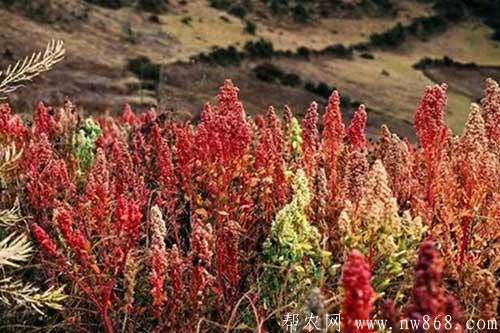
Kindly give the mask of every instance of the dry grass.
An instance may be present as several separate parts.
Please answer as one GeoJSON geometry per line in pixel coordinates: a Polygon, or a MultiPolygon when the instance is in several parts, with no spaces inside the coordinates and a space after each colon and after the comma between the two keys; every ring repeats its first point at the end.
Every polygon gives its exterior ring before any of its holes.
{"type": "MultiPolygon", "coordinates": [[[[160,24],[150,22],[150,14],[140,12],[132,8],[113,10],[92,6],[86,21],[76,22],[66,29],[57,26],[40,24],[17,14],[0,9],[0,19],[4,24],[0,36],[2,47],[0,51],[10,50],[16,59],[44,45],[49,39],[63,39],[67,44],[67,58],[61,67],[56,69],[35,85],[36,89],[11,96],[11,101],[24,101],[27,112],[37,100],[43,99],[57,103],[66,95],[74,97],[76,103],[94,111],[128,102],[137,105],[150,105],[156,102],[153,96],[141,92],[138,80],[126,70],[127,59],[146,54],[153,61],[166,64],[187,59],[192,55],[208,50],[213,46],[243,45],[246,41],[262,36],[271,40],[277,49],[295,49],[298,45],[317,49],[333,43],[350,44],[365,40],[370,33],[385,30],[397,21],[405,23],[415,17],[430,14],[429,7],[412,1],[400,1],[401,9],[397,17],[374,17],[359,19],[326,19],[318,20],[309,25],[299,25],[256,18],[258,37],[244,33],[244,21],[210,7],[206,0],[194,0],[185,5],[175,5],[171,12],[159,16],[160,24]],[[191,18],[189,25],[181,21],[187,17],[191,18]]],[[[406,43],[402,51],[374,51],[375,60],[369,60],[357,57],[353,60],[332,59],[325,57],[308,61],[287,59],[279,60],[279,64],[292,72],[297,72],[306,80],[327,82],[352,98],[364,102],[377,112],[377,122],[386,119],[405,124],[410,120],[426,86],[434,83],[422,72],[411,67],[423,57],[440,58],[445,55],[462,62],[473,61],[481,65],[500,66],[500,44],[490,41],[491,30],[479,22],[469,22],[453,27],[443,35],[431,38],[428,42],[416,41],[406,43]]],[[[169,108],[179,110],[183,117],[198,113],[203,101],[212,97],[224,77],[233,77],[242,88],[243,100],[254,113],[271,103],[278,106],[287,101],[301,111],[314,96],[301,90],[275,86],[256,81],[248,70],[215,68],[210,68],[205,80],[200,80],[200,70],[194,65],[192,75],[187,71],[183,75],[199,86],[196,95],[191,95],[192,86],[186,89],[168,81],[164,93],[169,108]],[[291,101],[291,95],[298,96],[296,101],[291,101]]],[[[460,130],[469,109],[470,97],[450,85],[448,118],[454,130],[460,130]]],[[[0,59],[0,65],[8,64],[9,58],[0,59]]],[[[168,74],[171,65],[164,68],[168,74]]],[[[442,75],[436,77],[448,81],[442,75]]]]}
{"type": "MultiPolygon", "coordinates": [[[[491,30],[482,24],[469,22],[452,28],[444,34],[425,42],[419,41],[413,41],[406,44],[403,49],[396,52],[380,51],[373,52],[375,60],[369,60],[358,57],[353,60],[332,59],[325,57],[297,64],[297,60],[281,60],[281,65],[291,71],[299,72],[303,76],[318,81],[323,81],[335,86],[341,91],[377,110],[401,120],[411,121],[415,109],[426,86],[435,83],[422,72],[414,69],[413,65],[424,57],[441,58],[446,55],[458,61],[465,62],[474,62],[482,66],[500,66],[500,43],[491,42],[490,38],[491,30]]],[[[454,131],[461,131],[469,110],[471,98],[459,90],[455,90],[450,85],[447,118],[454,131]]],[[[471,80],[478,81],[472,75],[471,80]]]]}
{"type": "Polygon", "coordinates": [[[315,21],[308,25],[303,25],[280,23],[279,20],[274,24],[268,20],[262,25],[258,25],[259,29],[259,34],[272,41],[277,49],[289,49],[294,50],[301,46],[306,46],[313,49],[321,49],[329,45],[338,43],[347,45],[362,42],[367,40],[370,34],[383,32],[392,27],[396,22],[400,22],[404,24],[408,23],[416,17],[425,16],[430,14],[430,7],[427,5],[410,1],[402,1],[398,4],[399,10],[396,17],[385,16],[377,17],[349,18],[335,19],[323,19],[315,21]]]}

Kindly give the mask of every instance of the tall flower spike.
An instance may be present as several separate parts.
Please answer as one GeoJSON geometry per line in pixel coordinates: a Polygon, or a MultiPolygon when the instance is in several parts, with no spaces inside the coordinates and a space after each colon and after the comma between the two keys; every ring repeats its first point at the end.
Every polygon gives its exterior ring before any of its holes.
{"type": "MultiPolygon", "coordinates": [[[[107,166],[106,156],[103,150],[99,148],[96,153],[93,165],[89,169],[87,173],[87,182],[86,182],[84,195],[82,199],[82,205],[86,208],[84,216],[81,217],[90,223],[89,224],[95,234],[102,235],[107,227],[106,220],[112,205],[112,185],[110,182],[110,175],[107,166]]],[[[80,213],[84,213],[83,209],[80,213]]]]}
{"type": "Polygon", "coordinates": [[[318,106],[316,102],[313,102],[308,109],[302,122],[302,139],[303,137],[302,145],[303,159],[305,166],[305,170],[307,175],[310,179],[314,178],[315,171],[318,161],[319,139],[319,135],[317,127],[318,119],[318,106]]]}
{"type": "MultiPolygon", "coordinates": [[[[417,134],[418,139],[423,149],[423,154],[426,169],[425,192],[426,203],[430,212],[435,205],[436,187],[436,175],[439,162],[444,145],[444,143],[449,136],[450,131],[444,120],[444,113],[447,102],[446,92],[447,88],[446,84],[436,85],[432,87],[428,87],[415,113],[414,120],[414,124],[417,134]]],[[[426,216],[427,223],[430,223],[429,216],[426,216]]]]}
{"type": "Polygon", "coordinates": [[[154,205],[151,209],[150,226],[151,224],[151,244],[150,249],[151,271],[149,279],[151,286],[151,290],[150,292],[153,300],[152,303],[153,312],[157,317],[161,316],[166,299],[164,287],[166,276],[167,255],[165,246],[166,228],[161,212],[158,206],[154,205]]]}
{"type": "Polygon", "coordinates": [[[245,111],[242,104],[238,99],[238,88],[234,86],[231,80],[226,80],[217,97],[217,105],[215,109],[212,109],[209,104],[206,104],[202,113],[202,120],[196,130],[195,139],[197,149],[201,158],[208,161],[217,161],[223,165],[227,165],[241,158],[246,152],[249,147],[251,139],[251,128],[246,119],[245,111]]]}
{"type": "Polygon", "coordinates": [[[366,178],[369,168],[366,151],[364,150],[356,150],[348,152],[347,159],[345,170],[345,173],[343,183],[343,192],[352,203],[356,205],[360,200],[362,195],[362,191],[366,178]]]}
{"type": "Polygon", "coordinates": [[[390,178],[390,186],[396,197],[401,205],[405,205],[411,194],[411,183],[412,179],[411,174],[411,158],[409,149],[406,143],[395,134],[392,134],[389,130],[386,125],[382,125],[382,133],[380,143],[379,155],[390,178]]]}
{"type": "Polygon", "coordinates": [[[60,207],[55,212],[54,219],[55,223],[58,227],[67,243],[82,265],[88,267],[93,267],[97,274],[97,268],[95,259],[93,257],[90,243],[81,230],[76,227],[75,226],[73,221],[72,212],[69,207],[60,207]]]}
{"type": "MultiPolygon", "coordinates": [[[[428,240],[421,243],[418,256],[412,293],[412,299],[408,309],[408,319],[422,321],[427,315],[427,321],[435,323],[433,327],[444,327],[446,322],[452,325],[450,331],[462,333],[463,329],[460,323],[462,316],[461,310],[453,295],[446,295],[446,291],[443,285],[442,274],[443,276],[443,264],[439,257],[439,253],[434,247],[433,242],[428,240]]],[[[416,333],[423,333],[428,330],[422,325],[416,327],[410,328],[410,331],[416,333]]]]}
{"type": "Polygon", "coordinates": [[[270,195],[273,185],[273,178],[272,178],[274,171],[275,147],[273,142],[271,130],[265,127],[261,129],[256,148],[254,153],[255,159],[255,168],[258,174],[259,182],[258,190],[259,198],[259,206],[262,211],[263,215],[265,221],[270,221],[274,213],[274,196],[270,195]]]}
{"type": "Polygon", "coordinates": [[[444,119],[444,114],[447,101],[447,97],[446,95],[447,87],[446,83],[441,85],[436,85],[432,87],[428,87],[415,113],[414,122],[419,141],[424,149],[428,149],[434,145],[444,129],[447,128],[444,119]]]}
{"type": "Polygon", "coordinates": [[[196,159],[195,155],[194,134],[193,129],[191,126],[184,124],[175,124],[172,129],[175,141],[172,147],[172,151],[174,163],[174,170],[176,170],[179,178],[179,185],[186,193],[187,196],[192,195],[192,176],[196,159]]]}
{"type": "Polygon", "coordinates": [[[388,185],[388,175],[381,161],[376,159],[372,169],[368,174],[364,188],[362,197],[360,201],[360,210],[361,218],[367,221],[367,225],[364,226],[369,230],[362,230],[372,232],[371,228],[376,228],[381,221],[383,221],[387,228],[393,230],[395,233],[399,228],[399,223],[397,219],[398,215],[398,205],[388,185]]]}
{"type": "Polygon", "coordinates": [[[131,106],[129,104],[125,104],[124,108],[123,109],[121,119],[124,124],[129,124],[127,125],[133,126],[137,123],[137,119],[135,115],[132,110],[131,106]]]}
{"type": "Polygon", "coordinates": [[[37,106],[35,113],[35,135],[39,135],[43,133],[50,137],[54,136],[58,132],[60,128],[60,124],[56,118],[53,114],[49,113],[49,109],[41,102],[37,106]]]}
{"type": "Polygon", "coordinates": [[[122,241],[125,245],[127,250],[133,245],[139,237],[139,230],[140,224],[142,217],[139,207],[132,199],[128,199],[121,197],[117,199],[115,211],[115,221],[118,232],[122,241]]]}
{"type": "Polygon", "coordinates": [[[370,283],[371,277],[370,268],[366,262],[364,256],[356,250],[352,250],[349,254],[343,267],[342,276],[342,285],[344,292],[341,311],[342,327],[343,331],[349,333],[367,333],[371,331],[366,325],[359,329],[355,321],[369,320],[374,298],[374,293],[370,283]]]}
{"type": "Polygon", "coordinates": [[[169,213],[174,217],[175,203],[172,198],[176,190],[176,180],[174,172],[174,167],[172,161],[172,156],[171,149],[166,139],[161,135],[160,127],[154,123],[152,131],[152,144],[154,147],[153,152],[155,169],[158,170],[158,178],[157,180],[160,186],[161,190],[165,196],[169,206],[169,213]]]}
{"type": "Polygon", "coordinates": [[[183,280],[183,273],[185,270],[183,257],[182,256],[176,245],[174,245],[170,251],[168,256],[169,268],[169,277],[171,282],[172,294],[172,298],[171,305],[169,309],[169,315],[172,321],[178,323],[177,316],[178,318],[179,311],[182,307],[184,300],[184,292],[185,288],[183,280]]]}
{"type": "Polygon", "coordinates": [[[496,143],[500,142],[500,88],[499,84],[495,81],[489,77],[486,81],[485,97],[481,100],[482,110],[483,111],[482,115],[484,119],[487,133],[489,139],[492,143],[496,143]]]}
{"type": "Polygon", "coordinates": [[[11,110],[8,104],[2,103],[0,106],[0,144],[4,140],[11,137],[17,140],[23,139],[21,138],[26,132],[26,128],[25,128],[21,119],[18,115],[12,116],[11,114],[11,110]]]}
{"type": "Polygon", "coordinates": [[[355,114],[347,130],[347,136],[352,150],[357,150],[361,149],[366,148],[365,127],[366,127],[367,115],[365,107],[363,104],[361,104],[355,114]]]}
{"type": "Polygon", "coordinates": [[[274,144],[276,148],[278,154],[283,157],[284,142],[283,141],[283,133],[280,119],[277,116],[273,107],[271,106],[268,110],[266,117],[267,122],[267,126],[271,131],[274,144]]]}
{"type": "Polygon", "coordinates": [[[445,297],[445,291],[442,285],[442,281],[443,265],[438,252],[431,241],[424,241],[420,246],[415,273],[415,277],[412,294],[412,302],[409,308],[409,315],[410,319],[422,320],[424,315],[430,316],[431,320],[444,313],[445,297]]]}
{"type": "Polygon", "coordinates": [[[275,305],[276,297],[279,293],[279,286],[283,279],[287,280],[288,285],[292,287],[286,297],[290,300],[299,300],[310,290],[311,286],[315,286],[323,274],[322,267],[322,260],[329,255],[322,251],[319,233],[316,227],[311,225],[306,214],[306,210],[310,203],[312,198],[307,178],[303,170],[298,169],[293,182],[294,195],[292,201],[283,207],[277,214],[272,224],[269,235],[263,245],[263,253],[267,266],[264,272],[265,288],[264,303],[267,307],[275,305]],[[288,268],[285,270],[276,270],[277,267],[288,268]]]}
{"type": "Polygon", "coordinates": [[[50,235],[41,227],[36,223],[34,223],[31,228],[34,237],[40,245],[45,252],[49,255],[53,257],[57,257],[58,255],[57,246],[56,244],[50,235]]]}
{"type": "Polygon", "coordinates": [[[485,122],[482,116],[480,107],[476,103],[471,103],[470,111],[467,122],[466,122],[463,134],[460,139],[459,146],[460,144],[460,150],[465,153],[469,151],[476,153],[482,152],[487,150],[488,140],[486,134],[486,129],[485,122]]]}
{"type": "Polygon", "coordinates": [[[330,199],[335,199],[338,190],[337,187],[337,179],[338,175],[337,170],[338,166],[337,165],[338,159],[341,152],[345,135],[345,128],[340,109],[340,97],[337,91],[334,91],[328,101],[326,111],[322,118],[324,127],[322,132],[321,153],[324,162],[326,175],[328,182],[328,187],[330,194],[330,199]]]}
{"type": "Polygon", "coordinates": [[[73,193],[75,189],[74,185],[70,179],[66,165],[65,160],[60,159],[56,160],[50,160],[43,169],[31,170],[28,174],[28,181],[26,187],[29,200],[35,209],[53,208],[57,205],[57,201],[63,199],[73,193]]]}
{"type": "Polygon", "coordinates": [[[83,173],[92,163],[94,156],[95,148],[95,144],[101,132],[100,128],[91,118],[87,118],[83,123],[77,133],[74,133],[72,138],[73,150],[78,163],[79,171],[83,173]]]}
{"type": "Polygon", "coordinates": [[[302,141],[303,143],[302,135],[302,131],[300,126],[296,118],[294,116],[291,120],[290,125],[290,129],[288,138],[289,140],[290,153],[294,159],[299,159],[299,158],[302,154],[302,141]]]}
{"type": "Polygon", "coordinates": [[[126,313],[130,312],[133,306],[135,293],[136,281],[139,265],[136,253],[132,251],[128,255],[125,263],[124,274],[124,285],[125,291],[124,300],[124,304],[123,308],[126,313]]]}

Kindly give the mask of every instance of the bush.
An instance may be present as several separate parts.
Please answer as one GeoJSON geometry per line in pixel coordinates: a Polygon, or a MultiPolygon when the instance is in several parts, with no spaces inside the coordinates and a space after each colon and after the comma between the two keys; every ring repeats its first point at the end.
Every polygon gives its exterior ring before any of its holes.
{"type": "Polygon", "coordinates": [[[157,13],[160,12],[165,12],[168,8],[169,1],[167,0],[139,0],[138,4],[140,8],[146,11],[157,13]]]}
{"type": "Polygon", "coordinates": [[[493,33],[492,38],[493,40],[500,41],[500,29],[497,30],[493,33]]]}
{"type": "Polygon", "coordinates": [[[249,41],[245,44],[244,49],[249,57],[254,58],[271,58],[274,54],[274,47],[271,41],[262,38],[257,41],[249,41]]]}
{"type": "Polygon", "coordinates": [[[422,38],[426,38],[430,35],[444,32],[448,29],[448,24],[445,18],[439,15],[427,17],[421,17],[416,19],[406,28],[407,32],[415,36],[422,38]]]}
{"type": "Polygon", "coordinates": [[[352,48],[348,47],[343,46],[345,45],[339,44],[335,44],[329,46],[325,48],[322,52],[329,55],[337,57],[343,57],[348,58],[352,57],[353,52],[352,48]]]}
{"type": "Polygon", "coordinates": [[[246,33],[253,35],[255,35],[256,31],[256,25],[255,23],[250,21],[246,21],[245,30],[246,33]]]}
{"type": "Polygon", "coordinates": [[[129,60],[128,66],[129,70],[135,74],[142,80],[149,80],[155,82],[159,82],[160,78],[160,69],[161,71],[160,65],[153,63],[149,58],[144,56],[142,56],[129,60]]]}
{"type": "Polygon", "coordinates": [[[240,18],[244,18],[246,16],[247,12],[245,8],[241,5],[237,4],[230,7],[228,11],[229,14],[236,16],[240,18]]]}
{"type": "Polygon", "coordinates": [[[440,0],[442,1],[437,1],[433,7],[436,12],[441,16],[447,19],[454,20],[459,20],[464,18],[466,14],[466,6],[462,0],[440,0]]]}
{"type": "Polygon", "coordinates": [[[281,81],[285,74],[280,68],[272,64],[268,63],[264,63],[255,67],[253,71],[258,79],[266,82],[275,83],[281,82],[281,81]]]}
{"type": "Polygon", "coordinates": [[[242,5],[248,12],[252,11],[254,7],[253,0],[244,0],[242,1],[242,5]]]}
{"type": "Polygon", "coordinates": [[[275,65],[269,63],[266,63],[256,66],[253,71],[258,79],[266,82],[275,83],[279,83],[288,86],[294,87],[299,86],[302,82],[301,78],[297,74],[291,73],[286,73],[280,68],[275,65]]]}
{"type": "Polygon", "coordinates": [[[210,5],[214,8],[222,10],[227,10],[231,5],[231,1],[229,0],[210,0],[210,5]]]}
{"type": "Polygon", "coordinates": [[[316,85],[312,82],[307,82],[304,87],[305,89],[306,90],[326,99],[330,97],[331,92],[336,89],[335,88],[330,86],[326,83],[325,82],[321,82],[316,85]]]}
{"type": "Polygon", "coordinates": [[[187,17],[183,17],[181,20],[181,21],[183,24],[190,25],[191,21],[192,23],[192,18],[188,16],[187,17]]]}
{"type": "Polygon", "coordinates": [[[320,82],[316,88],[316,94],[325,98],[328,98],[333,90],[334,90],[334,88],[329,86],[328,84],[324,82],[320,82]]]}
{"type": "Polygon", "coordinates": [[[477,69],[478,65],[474,62],[464,63],[458,62],[447,56],[445,56],[441,59],[433,59],[426,57],[421,59],[420,61],[413,65],[413,68],[420,70],[423,70],[429,67],[440,67],[438,66],[447,67],[453,67],[465,69],[477,69]]]}
{"type": "Polygon", "coordinates": [[[302,84],[302,80],[299,75],[292,73],[288,73],[284,75],[281,81],[282,84],[287,86],[296,87],[302,84]]]}
{"type": "Polygon", "coordinates": [[[114,9],[118,9],[131,4],[131,0],[85,0],[86,2],[104,7],[114,9]]]}
{"type": "Polygon", "coordinates": [[[235,65],[239,65],[244,56],[233,46],[230,46],[226,48],[214,47],[210,53],[206,54],[203,53],[194,59],[201,61],[209,63],[216,65],[225,66],[235,65]]]}
{"type": "Polygon", "coordinates": [[[299,3],[294,7],[292,11],[294,19],[298,22],[301,23],[307,23],[310,19],[310,15],[308,11],[303,5],[299,3]]]}
{"type": "Polygon", "coordinates": [[[55,24],[66,30],[72,30],[73,27],[80,25],[82,21],[86,21],[88,18],[88,11],[89,5],[86,3],[59,2],[51,0],[38,0],[34,1],[30,0],[0,0],[0,5],[7,7],[12,11],[23,15],[34,21],[47,24],[55,24]]]}
{"type": "Polygon", "coordinates": [[[379,9],[384,12],[390,12],[394,10],[394,6],[392,2],[389,0],[372,0],[379,9]]]}
{"type": "Polygon", "coordinates": [[[280,0],[271,0],[270,7],[271,11],[275,14],[279,14],[282,12],[283,8],[282,1],[280,0]]]}
{"type": "Polygon", "coordinates": [[[360,56],[362,58],[371,60],[375,59],[374,55],[370,53],[361,53],[360,56]]]}
{"type": "Polygon", "coordinates": [[[370,35],[370,40],[373,45],[381,47],[395,47],[401,45],[405,41],[407,34],[406,30],[400,22],[395,27],[383,33],[377,33],[370,35]]]}
{"type": "Polygon", "coordinates": [[[310,58],[309,57],[311,53],[310,49],[306,47],[302,46],[297,49],[297,54],[299,57],[308,58],[310,58]]]}

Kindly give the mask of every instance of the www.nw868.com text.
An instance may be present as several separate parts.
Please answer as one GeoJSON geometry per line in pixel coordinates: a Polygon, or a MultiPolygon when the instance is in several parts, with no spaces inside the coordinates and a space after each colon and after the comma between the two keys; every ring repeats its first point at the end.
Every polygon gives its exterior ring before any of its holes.
{"type": "MultiPolygon", "coordinates": [[[[497,319],[469,319],[460,324],[449,315],[443,316],[437,316],[432,318],[428,315],[424,315],[421,319],[403,319],[394,324],[396,327],[391,326],[388,320],[382,319],[360,320],[355,320],[351,325],[358,330],[362,330],[367,329],[371,331],[390,331],[394,330],[411,332],[414,331],[449,331],[447,332],[460,331],[476,332],[483,331],[498,331],[498,323],[497,319]]],[[[326,314],[322,316],[312,314],[301,316],[296,313],[288,313],[283,317],[282,324],[282,328],[287,332],[342,332],[341,314],[326,314]]]]}

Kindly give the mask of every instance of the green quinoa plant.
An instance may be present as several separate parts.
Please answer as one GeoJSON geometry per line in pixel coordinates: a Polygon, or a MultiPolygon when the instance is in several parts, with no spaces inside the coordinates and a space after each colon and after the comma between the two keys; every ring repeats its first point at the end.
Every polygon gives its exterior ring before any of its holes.
{"type": "Polygon", "coordinates": [[[265,266],[262,282],[264,290],[264,306],[268,308],[291,303],[298,304],[306,295],[311,288],[321,285],[325,272],[324,267],[328,264],[330,253],[321,249],[321,236],[316,227],[312,226],[308,220],[306,209],[310,203],[312,198],[305,173],[302,169],[298,169],[293,182],[294,195],[291,201],[278,212],[272,224],[270,233],[263,246],[263,254],[265,266]]]}
{"type": "Polygon", "coordinates": [[[83,123],[80,129],[73,135],[73,139],[72,141],[74,154],[77,160],[78,164],[79,171],[82,173],[91,165],[94,159],[95,145],[96,141],[100,134],[101,130],[98,124],[94,122],[91,118],[87,118],[83,123]]]}

